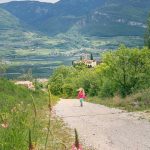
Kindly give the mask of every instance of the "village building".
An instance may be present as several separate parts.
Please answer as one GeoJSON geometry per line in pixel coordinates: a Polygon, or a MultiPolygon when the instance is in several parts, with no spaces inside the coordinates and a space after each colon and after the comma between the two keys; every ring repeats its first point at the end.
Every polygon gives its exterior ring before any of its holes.
{"type": "Polygon", "coordinates": [[[77,60],[73,61],[73,65],[81,64],[85,64],[88,68],[92,68],[98,65],[99,63],[99,61],[93,59],[92,53],[90,56],[91,56],[89,60],[88,55],[89,54],[83,54],[80,56],[80,60],[77,60]]]}
{"type": "Polygon", "coordinates": [[[97,61],[95,60],[82,60],[82,64],[83,63],[89,67],[90,69],[90,67],[94,67],[97,66],[97,61]]]}
{"type": "Polygon", "coordinates": [[[18,85],[22,85],[28,88],[29,89],[35,90],[35,88],[32,82],[30,81],[16,81],[15,84],[18,85]]]}

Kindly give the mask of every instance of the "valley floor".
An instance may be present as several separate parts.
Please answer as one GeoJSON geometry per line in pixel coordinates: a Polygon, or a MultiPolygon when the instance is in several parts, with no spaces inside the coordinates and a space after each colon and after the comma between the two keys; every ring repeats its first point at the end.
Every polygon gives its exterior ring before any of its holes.
{"type": "Polygon", "coordinates": [[[150,122],[144,119],[141,119],[138,114],[137,116],[135,113],[131,113],[117,109],[111,108],[106,107],[101,105],[84,102],[84,106],[80,107],[79,101],[75,99],[61,99],[61,100],[55,107],[56,115],[57,115],[62,118],[72,129],[76,128],[79,134],[79,136],[82,142],[83,143],[91,149],[100,150],[149,150],[150,148],[150,122]]]}

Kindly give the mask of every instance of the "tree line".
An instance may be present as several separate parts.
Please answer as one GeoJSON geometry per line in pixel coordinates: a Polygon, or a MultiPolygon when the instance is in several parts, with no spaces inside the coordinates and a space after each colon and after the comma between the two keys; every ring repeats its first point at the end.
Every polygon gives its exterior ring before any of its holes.
{"type": "Polygon", "coordinates": [[[145,47],[146,45],[150,50],[150,13],[147,20],[147,26],[144,38],[145,47]]]}

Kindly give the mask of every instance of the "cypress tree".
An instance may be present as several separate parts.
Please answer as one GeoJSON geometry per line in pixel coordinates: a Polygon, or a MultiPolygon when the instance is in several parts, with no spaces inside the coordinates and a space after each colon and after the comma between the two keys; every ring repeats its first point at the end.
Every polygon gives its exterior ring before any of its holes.
{"type": "Polygon", "coordinates": [[[144,38],[145,47],[146,45],[150,50],[150,13],[147,21],[147,27],[146,32],[144,38]]]}
{"type": "Polygon", "coordinates": [[[93,54],[91,52],[90,59],[93,60],[93,54]]]}

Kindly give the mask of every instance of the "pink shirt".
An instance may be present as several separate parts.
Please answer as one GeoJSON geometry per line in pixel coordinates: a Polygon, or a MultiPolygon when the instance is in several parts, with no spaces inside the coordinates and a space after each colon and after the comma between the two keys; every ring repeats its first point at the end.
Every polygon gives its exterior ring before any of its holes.
{"type": "Polygon", "coordinates": [[[79,91],[78,96],[79,100],[81,98],[83,98],[84,100],[85,96],[84,92],[80,91],[79,91]]]}

